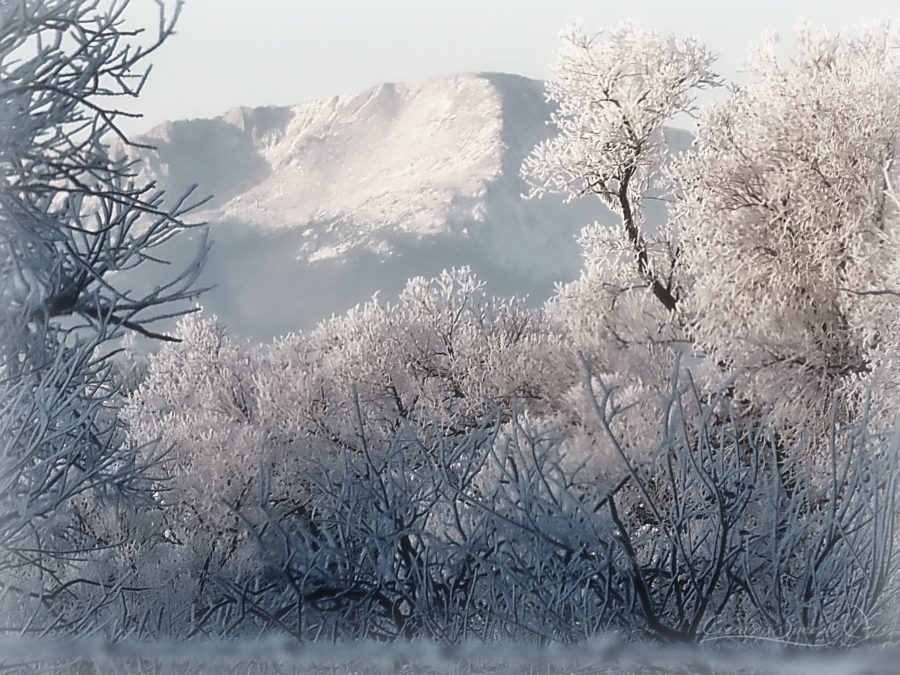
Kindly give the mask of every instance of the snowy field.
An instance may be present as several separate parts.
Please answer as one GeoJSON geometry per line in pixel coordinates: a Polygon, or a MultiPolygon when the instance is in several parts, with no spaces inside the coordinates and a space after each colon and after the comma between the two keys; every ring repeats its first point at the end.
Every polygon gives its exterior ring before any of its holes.
{"type": "Polygon", "coordinates": [[[190,675],[221,673],[287,673],[379,675],[389,673],[416,673],[465,675],[481,673],[546,675],[610,673],[704,673],[713,674],[742,673],[814,675],[889,675],[897,672],[900,652],[893,650],[794,652],[787,648],[746,650],[665,648],[657,645],[626,644],[614,638],[600,638],[579,647],[536,648],[477,644],[452,646],[423,642],[395,644],[362,643],[301,645],[277,640],[254,642],[216,642],[168,644],[14,641],[0,642],[0,667],[5,672],[74,673],[142,673],[190,675]]]}

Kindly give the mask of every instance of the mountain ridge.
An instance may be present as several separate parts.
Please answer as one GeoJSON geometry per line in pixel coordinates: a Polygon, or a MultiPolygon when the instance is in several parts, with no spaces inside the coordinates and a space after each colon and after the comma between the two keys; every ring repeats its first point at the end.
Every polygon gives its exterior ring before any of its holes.
{"type": "Polygon", "coordinates": [[[378,293],[392,298],[412,275],[434,276],[446,267],[469,264],[494,293],[529,295],[535,303],[549,296],[555,284],[575,278],[581,263],[575,237],[584,225],[597,220],[614,223],[613,217],[595,198],[566,203],[558,196],[525,201],[527,187],[518,172],[522,161],[534,145],[549,136],[550,107],[540,81],[505,73],[471,73],[443,76],[412,84],[383,83],[356,95],[331,97],[291,106],[238,107],[212,119],[169,121],[152,129],[139,139],[157,147],[156,153],[141,153],[145,175],[174,196],[196,182],[215,198],[196,216],[209,222],[214,246],[201,282],[216,285],[201,302],[238,334],[260,339],[311,326],[378,293]]]}

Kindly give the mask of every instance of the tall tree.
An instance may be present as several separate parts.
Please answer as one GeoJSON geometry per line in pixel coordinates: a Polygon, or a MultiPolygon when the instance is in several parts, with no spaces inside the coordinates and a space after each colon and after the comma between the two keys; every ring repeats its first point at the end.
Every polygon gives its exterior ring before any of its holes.
{"type": "MultiPolygon", "coordinates": [[[[642,202],[649,192],[651,178],[666,153],[663,126],[678,114],[692,112],[697,90],[718,85],[718,79],[711,69],[714,55],[694,40],[660,36],[629,22],[592,38],[578,22],[564,31],[553,72],[547,86],[547,98],[558,106],[550,121],[559,133],[535,147],[523,165],[523,174],[537,197],[546,191],[562,192],[572,198],[593,194],[621,218],[621,231],[617,233],[615,247],[628,256],[627,278],[619,280],[620,291],[646,287],[667,310],[674,310],[679,297],[674,276],[674,252],[665,236],[647,231],[642,202]]],[[[591,255],[596,238],[608,247],[611,238],[592,231],[584,237],[591,255]]],[[[595,254],[606,258],[607,249],[595,254]]]]}
{"type": "MultiPolygon", "coordinates": [[[[888,23],[845,34],[799,30],[795,56],[784,64],[770,39],[750,54],[748,83],[733,87],[723,103],[708,105],[699,117],[693,151],[669,158],[661,133],[676,113],[694,112],[692,92],[718,82],[710,69],[711,55],[691,40],[663,39],[628,24],[592,40],[577,25],[564,35],[557,66],[548,85],[548,97],[560,106],[552,121],[558,134],[534,149],[522,168],[538,194],[548,189],[572,196],[595,195],[622,217],[622,228],[612,232],[594,225],[584,231],[585,266],[580,279],[562,289],[552,305],[579,345],[594,352],[596,365],[608,371],[622,370],[623,347],[682,341],[718,375],[742,374],[740,398],[760,410],[780,387],[776,413],[785,428],[804,430],[813,418],[824,429],[833,394],[847,394],[844,414],[849,414],[871,374],[890,363],[897,346],[896,306],[900,284],[896,260],[897,219],[890,178],[900,120],[897,69],[898,28],[888,23]],[[667,223],[653,231],[645,227],[641,202],[661,191],[675,203],[667,223]],[[648,191],[653,172],[661,167],[656,193],[648,191]],[[627,294],[641,290],[636,302],[627,294]]],[[[644,349],[629,366],[638,369],[648,354],[644,349]]]]}

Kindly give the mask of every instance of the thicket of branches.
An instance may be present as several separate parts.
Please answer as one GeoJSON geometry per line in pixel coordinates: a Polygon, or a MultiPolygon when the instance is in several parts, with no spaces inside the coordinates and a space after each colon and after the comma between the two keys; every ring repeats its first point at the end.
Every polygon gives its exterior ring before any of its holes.
{"type": "Polygon", "coordinates": [[[186,201],[166,211],[153,185],[138,185],[127,159],[111,159],[108,143],[119,134],[109,97],[140,92],[139,62],[173,31],[163,14],[157,38],[142,47],[121,22],[127,2],[106,8],[76,0],[0,3],[0,94],[9,113],[0,119],[4,298],[0,468],[0,598],[9,631],[143,637],[254,636],[275,631],[306,640],[344,638],[575,642],[606,631],[669,642],[776,640],[799,644],[843,646],[896,642],[898,626],[897,486],[900,439],[896,425],[897,205],[890,184],[900,101],[895,27],[874,27],[855,35],[800,32],[795,57],[785,65],[765,46],[753,57],[754,79],[699,115],[694,150],[672,158],[664,143],[663,128],[679,115],[698,113],[694,93],[720,84],[711,55],[694,41],[663,38],[629,24],[592,39],[578,25],[566,32],[549,88],[557,134],[534,150],[522,169],[536,196],[549,189],[601,200],[622,218],[616,228],[586,227],[582,275],[539,309],[489,296],[468,268],[411,281],[395,303],[369,302],[306,332],[254,347],[233,339],[213,317],[187,316],[172,336],[155,333],[151,323],[193,295],[201,258],[155,290],[141,294],[124,287],[129,268],[157,264],[154,249],[185,228],[186,201]],[[168,341],[144,363],[118,358],[115,340],[126,331],[168,341]],[[671,200],[671,223],[646,224],[642,205],[650,197],[671,200]]]}
{"type": "Polygon", "coordinates": [[[153,506],[161,453],[156,445],[137,445],[129,440],[117,413],[116,387],[109,357],[123,331],[164,338],[152,329],[153,321],[170,314],[173,304],[193,296],[203,248],[194,263],[145,293],[125,287],[122,274],[137,267],[162,265],[154,250],[185,228],[186,198],[165,210],[154,185],[137,183],[128,161],[110,159],[109,142],[123,137],[116,123],[123,113],[113,106],[119,98],[137,96],[144,81],[143,61],[172,33],[173,22],[161,6],[158,32],[141,42],[140,32],[123,23],[128,2],[101,3],[70,0],[16,0],[0,3],[0,310],[0,613],[5,631],[76,632],[96,626],[101,608],[140,580],[122,573],[103,577],[93,562],[131,544],[127,539],[109,539],[97,531],[99,521],[128,518],[153,506]]]}

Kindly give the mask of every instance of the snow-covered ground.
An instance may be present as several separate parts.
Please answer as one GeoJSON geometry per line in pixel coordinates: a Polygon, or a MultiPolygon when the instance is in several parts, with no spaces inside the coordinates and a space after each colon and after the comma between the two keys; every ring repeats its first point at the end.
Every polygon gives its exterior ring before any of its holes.
{"type": "MultiPolygon", "coordinates": [[[[434,276],[446,267],[469,264],[494,293],[528,295],[536,302],[548,297],[555,283],[574,279],[581,264],[575,237],[584,225],[595,220],[610,221],[614,217],[592,198],[564,205],[562,198],[523,199],[527,187],[519,175],[520,163],[535,144],[548,136],[549,104],[545,101],[541,82],[513,75],[482,73],[440,77],[416,85],[382,84],[355,96],[330,98],[290,107],[238,108],[217,118],[167,122],[140,139],[157,147],[157,153],[142,152],[146,172],[173,196],[196,182],[200,194],[213,194],[213,200],[195,217],[209,222],[213,246],[202,282],[216,285],[201,301],[205,309],[218,315],[235,333],[260,340],[307,326],[380,293],[385,299],[394,296],[412,275],[434,276]]],[[[182,239],[174,257],[187,257],[189,247],[182,239]]]]}
{"type": "Polygon", "coordinates": [[[448,675],[480,674],[505,675],[533,674],[558,675],[577,673],[581,675],[705,673],[711,675],[893,675],[899,654],[892,650],[871,649],[855,651],[795,650],[783,645],[735,650],[706,648],[666,647],[656,644],[630,644],[610,635],[579,646],[560,645],[542,648],[507,644],[477,644],[450,645],[421,641],[392,644],[364,642],[338,644],[316,643],[304,644],[277,638],[252,642],[137,643],[131,642],[104,643],[88,640],[76,642],[19,641],[0,644],[0,663],[27,672],[94,673],[150,672],[168,675],[271,673],[380,675],[390,673],[448,675]]]}

